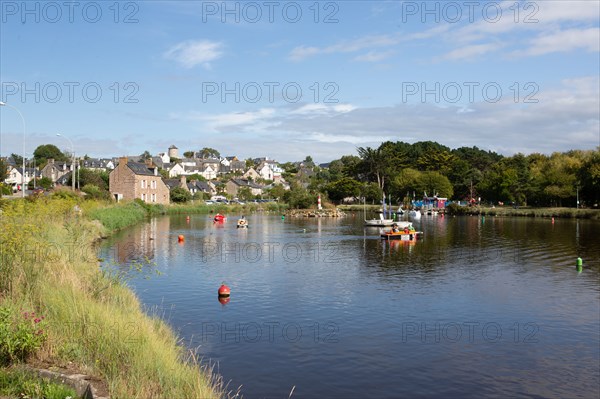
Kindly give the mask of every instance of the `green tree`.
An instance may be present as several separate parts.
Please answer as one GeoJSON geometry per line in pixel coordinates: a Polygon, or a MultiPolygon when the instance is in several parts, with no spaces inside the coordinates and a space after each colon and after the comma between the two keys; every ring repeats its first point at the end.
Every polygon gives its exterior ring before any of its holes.
{"type": "Polygon", "coordinates": [[[253,199],[254,196],[253,195],[250,188],[248,187],[241,187],[238,191],[237,196],[240,200],[245,201],[253,199]]]}
{"type": "Polygon", "coordinates": [[[192,199],[192,197],[191,193],[187,190],[181,187],[174,187],[170,192],[170,200],[175,203],[183,203],[187,202],[192,199]]]}
{"type": "Polygon", "coordinates": [[[220,153],[216,149],[208,147],[205,147],[199,151],[200,158],[218,158],[220,157],[220,153]]]}
{"type": "Polygon", "coordinates": [[[193,158],[194,156],[194,151],[187,151],[183,153],[184,157],[187,158],[193,158]]]}
{"type": "Polygon", "coordinates": [[[33,155],[36,161],[37,165],[45,165],[48,159],[53,159],[60,162],[69,161],[72,157],[64,153],[56,146],[52,144],[45,144],[37,147],[34,151],[33,155]]]}
{"type": "Polygon", "coordinates": [[[2,159],[0,159],[0,182],[3,182],[7,177],[8,173],[7,166],[8,166],[6,162],[2,159]]]}
{"type": "Polygon", "coordinates": [[[36,182],[37,186],[47,190],[51,189],[53,187],[53,183],[51,179],[47,177],[43,177],[36,182]]]}
{"type": "Polygon", "coordinates": [[[279,199],[283,199],[287,190],[280,184],[275,184],[269,191],[268,189],[268,194],[270,198],[279,199]]]}
{"type": "Polygon", "coordinates": [[[22,167],[23,161],[23,157],[15,153],[12,153],[11,156],[15,162],[18,168],[19,166],[22,167]]]}
{"type": "Polygon", "coordinates": [[[85,168],[81,168],[79,171],[79,184],[82,188],[87,185],[91,185],[96,187],[100,190],[108,191],[108,172],[103,172],[97,171],[85,168]]]}
{"type": "Polygon", "coordinates": [[[348,177],[344,177],[344,178],[328,184],[325,188],[329,198],[333,201],[338,202],[342,201],[345,197],[357,197],[360,195],[362,184],[358,181],[348,177]]]}
{"type": "Polygon", "coordinates": [[[146,150],[140,155],[140,159],[143,161],[147,160],[152,158],[152,157],[151,153],[147,150],[146,150]]]}
{"type": "Polygon", "coordinates": [[[430,196],[437,195],[438,197],[442,197],[451,198],[453,194],[453,189],[452,185],[447,177],[438,172],[432,171],[426,171],[421,173],[418,179],[417,183],[418,187],[418,191],[422,193],[426,192],[430,196]]]}
{"type": "Polygon", "coordinates": [[[580,197],[583,204],[587,203],[596,207],[600,201],[600,146],[599,149],[595,151],[590,151],[577,174],[577,181],[580,188],[580,197]]]}

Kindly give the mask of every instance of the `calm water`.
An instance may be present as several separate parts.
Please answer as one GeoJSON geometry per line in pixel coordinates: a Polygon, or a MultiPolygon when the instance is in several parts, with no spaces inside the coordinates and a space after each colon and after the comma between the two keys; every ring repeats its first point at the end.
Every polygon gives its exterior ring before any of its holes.
{"type": "Polygon", "coordinates": [[[101,255],[124,268],[133,262],[143,262],[144,272],[134,274],[130,283],[150,312],[156,312],[167,320],[190,347],[198,347],[206,361],[211,360],[233,390],[241,385],[246,398],[287,398],[293,387],[296,398],[503,397],[598,398],[600,391],[600,223],[588,221],[535,219],[525,218],[425,217],[414,225],[424,232],[424,239],[414,244],[380,241],[377,229],[364,229],[359,214],[341,219],[285,219],[278,216],[250,215],[248,230],[237,230],[234,216],[224,225],[214,225],[207,215],[161,217],[117,234],[107,242],[101,255]],[[223,306],[217,299],[217,289],[224,280],[232,289],[231,301],[223,306]],[[578,274],[574,267],[577,256],[584,258],[584,271],[578,274]],[[179,234],[186,236],[184,245],[176,242],[179,234]]]}

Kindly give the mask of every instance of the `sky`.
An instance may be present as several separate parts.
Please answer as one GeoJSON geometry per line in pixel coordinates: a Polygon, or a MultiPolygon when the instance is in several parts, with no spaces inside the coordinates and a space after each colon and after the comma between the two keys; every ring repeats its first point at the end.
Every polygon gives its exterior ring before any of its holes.
{"type": "Polygon", "coordinates": [[[8,105],[0,107],[0,156],[16,153],[30,156],[38,145],[52,143],[65,150],[96,157],[165,153],[171,144],[182,152],[210,147],[240,159],[266,157],[283,162],[301,160],[310,154],[316,162],[327,162],[356,152],[357,147],[377,147],[382,141],[436,141],[449,147],[474,146],[504,154],[565,151],[572,149],[594,149],[600,145],[600,2],[595,0],[573,1],[216,1],[0,1],[0,100],[8,105]]]}

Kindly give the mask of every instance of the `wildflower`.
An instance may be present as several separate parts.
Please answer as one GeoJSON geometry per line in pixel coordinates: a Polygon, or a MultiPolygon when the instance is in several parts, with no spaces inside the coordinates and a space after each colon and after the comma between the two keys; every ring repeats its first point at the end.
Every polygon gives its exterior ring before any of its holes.
{"type": "Polygon", "coordinates": [[[34,321],[35,324],[39,323],[41,320],[40,318],[35,318],[34,321]]]}

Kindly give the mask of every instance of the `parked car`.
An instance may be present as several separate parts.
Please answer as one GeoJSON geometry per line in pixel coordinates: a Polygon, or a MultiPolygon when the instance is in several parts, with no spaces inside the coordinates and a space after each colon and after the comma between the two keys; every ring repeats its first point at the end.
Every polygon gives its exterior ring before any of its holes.
{"type": "Polygon", "coordinates": [[[215,204],[215,202],[210,200],[206,200],[205,203],[207,205],[211,205],[215,204]]]}

